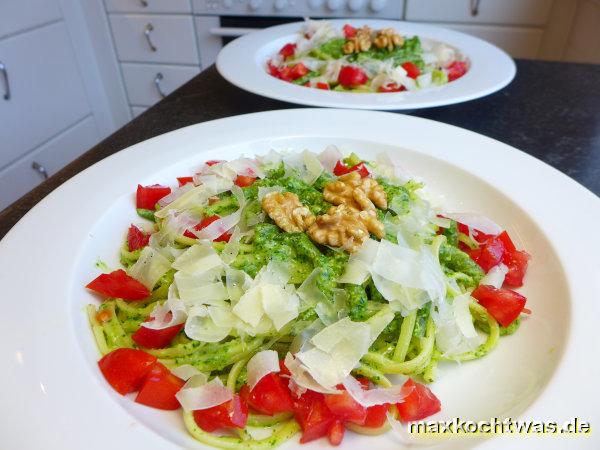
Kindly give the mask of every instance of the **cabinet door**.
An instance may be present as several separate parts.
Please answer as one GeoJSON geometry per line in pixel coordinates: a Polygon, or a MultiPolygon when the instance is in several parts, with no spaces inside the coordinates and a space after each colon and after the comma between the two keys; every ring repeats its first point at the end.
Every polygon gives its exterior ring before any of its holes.
{"type": "Polygon", "coordinates": [[[56,0],[0,0],[0,38],[4,36],[56,20],[61,19],[61,13],[56,0]]]}
{"type": "Polygon", "coordinates": [[[442,24],[442,26],[476,36],[489,42],[499,47],[515,58],[528,58],[533,59],[537,57],[543,34],[542,29],[532,28],[469,25],[442,24]]]}
{"type": "Polygon", "coordinates": [[[191,13],[191,6],[189,0],[104,0],[107,12],[122,12],[145,13],[191,13]]]}
{"type": "Polygon", "coordinates": [[[198,65],[198,55],[191,16],[159,15],[119,15],[110,15],[110,20],[119,60],[129,62],[150,62],[198,65]]]}
{"type": "Polygon", "coordinates": [[[121,65],[130,105],[149,106],[159,101],[174,90],[199,73],[199,68],[192,66],[175,66],[152,64],[141,64],[123,63],[121,65]]]}
{"type": "Polygon", "coordinates": [[[10,37],[0,41],[0,60],[6,68],[10,89],[10,98],[5,101],[3,84],[0,76],[0,168],[56,135],[89,114],[90,108],[64,23],[60,22],[36,30],[10,37]]]}
{"type": "Polygon", "coordinates": [[[96,144],[99,138],[93,117],[89,116],[66,131],[62,133],[24,157],[0,171],[0,211],[42,182],[44,178],[40,171],[35,169],[31,166],[36,163],[51,176],[64,166],[96,144]]]}
{"type": "Polygon", "coordinates": [[[405,20],[414,21],[432,21],[478,23],[526,25],[541,25],[546,23],[553,0],[407,0],[405,20]]]}

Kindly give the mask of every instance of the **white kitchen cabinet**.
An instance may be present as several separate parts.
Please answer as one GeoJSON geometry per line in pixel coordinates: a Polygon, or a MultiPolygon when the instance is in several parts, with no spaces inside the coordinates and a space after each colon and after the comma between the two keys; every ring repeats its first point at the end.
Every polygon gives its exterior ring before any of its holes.
{"type": "Polygon", "coordinates": [[[0,41],[0,60],[4,65],[8,78],[10,98],[6,99],[2,97],[4,87],[0,79],[0,133],[2,137],[0,156],[0,168],[53,137],[90,113],[90,108],[64,22],[57,22],[29,32],[15,35],[0,41]]]}
{"type": "Polygon", "coordinates": [[[0,38],[18,31],[27,29],[61,19],[61,12],[58,4],[56,0],[0,0],[0,38]]]}
{"type": "Polygon", "coordinates": [[[93,117],[88,116],[67,130],[55,137],[24,157],[0,171],[0,210],[1,210],[36,186],[44,180],[43,171],[50,176],[62,168],[64,164],[74,159],[84,151],[90,148],[97,143],[99,137],[93,117]],[[37,170],[32,166],[36,163],[37,170]]]}
{"type": "Polygon", "coordinates": [[[470,34],[490,42],[501,48],[513,57],[518,58],[535,58],[541,45],[543,30],[538,28],[505,27],[488,25],[484,26],[480,25],[454,24],[443,24],[444,27],[470,34]]]}
{"type": "Polygon", "coordinates": [[[111,14],[110,20],[119,60],[127,62],[149,62],[199,65],[193,22],[191,16],[166,15],[155,15],[111,14]]]}
{"type": "Polygon", "coordinates": [[[175,66],[169,65],[147,64],[122,63],[121,67],[130,104],[140,106],[150,106],[157,102],[190,79],[199,73],[199,68],[195,66],[175,66]]]}
{"type": "Polygon", "coordinates": [[[522,25],[544,25],[548,19],[553,0],[407,0],[405,20],[414,21],[452,22],[522,25]]]}
{"type": "Polygon", "coordinates": [[[148,13],[191,13],[191,5],[189,0],[104,0],[107,12],[148,13]]]}

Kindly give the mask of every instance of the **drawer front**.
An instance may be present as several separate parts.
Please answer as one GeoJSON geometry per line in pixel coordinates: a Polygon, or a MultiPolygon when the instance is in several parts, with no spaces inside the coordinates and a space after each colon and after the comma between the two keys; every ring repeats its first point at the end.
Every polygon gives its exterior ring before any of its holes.
{"type": "Polygon", "coordinates": [[[542,29],[532,28],[505,27],[495,26],[462,25],[453,24],[443,24],[444,27],[470,34],[485,40],[503,49],[514,58],[536,58],[541,44],[543,33],[542,29]]]}
{"type": "Polygon", "coordinates": [[[121,12],[144,13],[190,13],[191,9],[190,0],[104,0],[107,12],[121,12]]]}
{"type": "Polygon", "coordinates": [[[86,151],[98,142],[99,136],[92,116],[89,116],[74,126],[48,142],[21,159],[0,171],[0,211],[42,182],[44,178],[41,173],[31,167],[34,162],[39,164],[46,169],[48,175],[52,175],[74,159],[86,151]]]}
{"type": "Polygon", "coordinates": [[[547,21],[553,0],[429,0],[407,0],[405,20],[480,23],[524,25],[542,25],[547,21]]]}
{"type": "Polygon", "coordinates": [[[2,0],[0,3],[0,37],[15,33],[19,31],[31,28],[61,18],[61,12],[56,0],[2,0]]]}
{"type": "Polygon", "coordinates": [[[132,117],[135,118],[147,110],[149,108],[142,106],[133,106],[131,107],[132,117]]]}
{"type": "Polygon", "coordinates": [[[0,156],[0,167],[4,166],[67,128],[90,113],[90,108],[64,23],[60,22],[33,31],[10,37],[0,41],[0,61],[5,65],[8,76],[11,96],[9,100],[3,100],[4,87],[0,81],[0,134],[2,138],[0,156]]]}
{"type": "Polygon", "coordinates": [[[169,94],[194,76],[199,73],[199,67],[176,66],[123,63],[121,65],[127,92],[130,104],[142,106],[150,106],[161,100],[165,96],[169,94]]]}
{"type": "Polygon", "coordinates": [[[121,61],[136,62],[174,63],[195,65],[199,64],[194,32],[193,23],[191,16],[156,15],[111,15],[110,20],[118,55],[121,61]]]}

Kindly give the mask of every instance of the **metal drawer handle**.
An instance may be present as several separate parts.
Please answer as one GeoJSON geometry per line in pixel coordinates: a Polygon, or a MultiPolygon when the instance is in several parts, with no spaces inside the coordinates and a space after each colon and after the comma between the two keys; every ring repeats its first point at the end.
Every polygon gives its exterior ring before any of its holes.
{"type": "Polygon", "coordinates": [[[158,72],[155,77],[154,79],[154,83],[159,94],[161,98],[165,98],[167,96],[166,95],[161,86],[161,81],[162,81],[164,77],[162,73],[158,72]]]}
{"type": "Polygon", "coordinates": [[[154,29],[153,25],[149,22],[145,27],[144,32],[147,42],[152,52],[156,52],[157,48],[152,41],[151,36],[151,34],[154,29]]]}
{"type": "Polygon", "coordinates": [[[141,5],[144,7],[148,7],[148,1],[146,0],[140,0],[141,5]]]}
{"type": "Polygon", "coordinates": [[[49,176],[48,173],[44,166],[43,166],[37,162],[33,162],[31,166],[32,168],[40,174],[41,174],[45,181],[46,180],[50,177],[49,176]]]}
{"type": "Polygon", "coordinates": [[[470,0],[470,10],[471,16],[475,17],[476,16],[479,14],[480,0],[470,0]]]}
{"type": "Polygon", "coordinates": [[[4,100],[10,100],[11,96],[10,89],[8,74],[6,68],[6,67],[1,61],[0,64],[0,73],[2,74],[4,85],[4,90],[5,92],[3,96],[4,100]]]}

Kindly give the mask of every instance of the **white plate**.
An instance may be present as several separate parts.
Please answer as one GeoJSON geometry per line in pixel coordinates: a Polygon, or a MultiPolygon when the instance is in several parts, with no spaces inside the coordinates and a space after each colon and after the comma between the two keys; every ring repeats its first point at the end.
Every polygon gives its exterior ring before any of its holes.
{"type": "Polygon", "coordinates": [[[397,110],[424,108],[459,103],[488,95],[506,86],[515,76],[516,68],[512,59],[503,51],[481,39],[462,33],[434,26],[407,22],[358,19],[330,20],[335,27],[341,28],[346,22],[356,26],[369,25],[372,29],[393,28],[404,35],[416,35],[445,43],[457,48],[469,58],[471,66],[468,72],[461,78],[445,85],[413,92],[389,93],[348,93],[306,88],[274,78],[266,72],[266,62],[277,53],[284,44],[295,41],[303,22],[272,27],[245,35],[228,44],[219,53],[216,64],[219,73],[231,83],[243,89],[263,96],[298,104],[327,107],[362,109],[397,110]]]}
{"type": "MultiPolygon", "coordinates": [[[[441,399],[444,410],[433,418],[446,419],[456,416],[474,420],[508,416],[525,419],[565,420],[574,417],[600,424],[600,363],[597,357],[600,279],[598,257],[600,235],[596,232],[600,217],[600,200],[568,177],[514,148],[474,133],[424,119],[386,113],[339,110],[302,109],[251,114],[195,125],[145,141],[99,162],[62,185],[28,213],[0,242],[2,309],[0,316],[1,406],[0,434],[3,448],[63,450],[122,448],[165,449],[202,447],[185,433],[179,412],[170,413],[149,409],[115,393],[104,381],[96,366],[98,355],[84,312],[84,305],[98,300],[82,287],[99,272],[93,265],[99,258],[116,267],[119,249],[129,223],[139,221],[134,210],[135,184],[173,183],[175,177],[188,174],[207,159],[235,158],[241,154],[265,153],[270,147],[320,150],[330,143],[371,158],[378,151],[387,150],[408,169],[424,177],[433,191],[443,191],[456,209],[481,212],[503,224],[534,257],[523,289],[533,313],[513,336],[503,338],[495,351],[478,361],[443,367],[440,379],[431,388],[441,399]]],[[[482,441],[475,439],[441,441],[443,447],[480,445],[486,448],[530,448],[535,444],[553,447],[599,448],[598,433],[589,438],[542,438],[537,440],[508,437],[482,441]]],[[[348,434],[343,448],[397,449],[399,441],[391,435],[373,438],[348,434]]],[[[329,448],[321,440],[301,448],[329,448]]],[[[296,439],[284,448],[298,445],[296,439]]]]}

